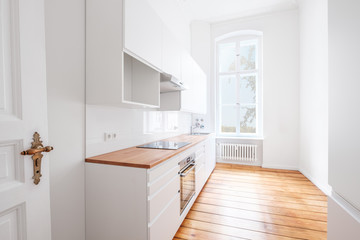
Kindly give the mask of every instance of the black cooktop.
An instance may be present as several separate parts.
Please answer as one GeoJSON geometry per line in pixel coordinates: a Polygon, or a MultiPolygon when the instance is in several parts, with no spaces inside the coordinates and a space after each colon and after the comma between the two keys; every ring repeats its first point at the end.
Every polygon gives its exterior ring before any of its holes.
{"type": "Polygon", "coordinates": [[[158,141],[152,143],[139,146],[136,147],[140,148],[144,148],[159,149],[172,150],[176,150],[185,146],[192,143],[188,142],[182,142],[164,141],[158,141]]]}

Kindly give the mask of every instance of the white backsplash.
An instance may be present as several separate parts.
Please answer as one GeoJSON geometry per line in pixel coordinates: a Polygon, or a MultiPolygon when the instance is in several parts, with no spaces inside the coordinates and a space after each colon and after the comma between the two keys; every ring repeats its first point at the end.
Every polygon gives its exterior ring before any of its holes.
{"type": "Polygon", "coordinates": [[[158,140],[190,132],[191,114],[180,112],[163,112],[154,110],[130,109],[113,107],[90,105],[86,105],[86,157],[89,157],[118,150],[158,140]],[[105,132],[112,135],[111,139],[105,141],[105,132]],[[116,134],[115,138],[112,134],[116,134]]]}

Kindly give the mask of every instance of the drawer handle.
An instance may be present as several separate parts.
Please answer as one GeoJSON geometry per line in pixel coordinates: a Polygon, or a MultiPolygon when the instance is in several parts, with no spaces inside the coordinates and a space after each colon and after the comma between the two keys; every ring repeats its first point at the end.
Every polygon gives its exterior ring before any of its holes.
{"type": "Polygon", "coordinates": [[[189,172],[195,168],[196,164],[192,163],[194,164],[190,164],[189,166],[184,172],[180,173],[180,176],[183,177],[187,176],[189,172]]]}

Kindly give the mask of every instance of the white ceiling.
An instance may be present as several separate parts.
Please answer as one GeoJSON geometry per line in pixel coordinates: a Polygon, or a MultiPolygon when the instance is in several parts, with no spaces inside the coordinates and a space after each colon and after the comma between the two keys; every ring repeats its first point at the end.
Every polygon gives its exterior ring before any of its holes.
{"type": "Polygon", "coordinates": [[[148,0],[151,4],[157,8],[161,8],[170,12],[176,11],[180,15],[188,21],[199,20],[207,21],[212,23],[222,21],[244,17],[254,15],[275,11],[296,8],[297,6],[297,0],[148,0]]]}

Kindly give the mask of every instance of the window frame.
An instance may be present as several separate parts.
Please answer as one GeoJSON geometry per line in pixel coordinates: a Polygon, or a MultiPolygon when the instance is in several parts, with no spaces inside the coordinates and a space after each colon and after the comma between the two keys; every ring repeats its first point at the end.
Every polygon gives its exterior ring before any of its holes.
{"type": "Polygon", "coordinates": [[[231,33],[220,37],[215,40],[215,67],[216,89],[216,130],[217,136],[222,137],[251,138],[262,138],[263,134],[263,78],[262,74],[263,70],[263,60],[262,33],[255,31],[242,31],[234,33],[231,33]],[[220,65],[219,64],[219,45],[221,44],[235,42],[236,44],[236,55],[238,55],[240,51],[240,41],[257,40],[257,69],[253,70],[240,70],[240,62],[237,58],[235,72],[219,72],[220,65]],[[249,105],[240,103],[240,93],[239,95],[240,88],[238,87],[241,77],[248,74],[257,74],[256,89],[256,100],[254,104],[249,104],[256,106],[256,133],[240,133],[240,107],[243,105],[249,105]],[[232,75],[236,75],[237,97],[237,104],[229,104],[227,105],[237,107],[237,119],[238,125],[236,125],[236,133],[225,133],[221,131],[221,119],[222,107],[221,100],[220,77],[223,76],[230,76],[232,75]]]}

